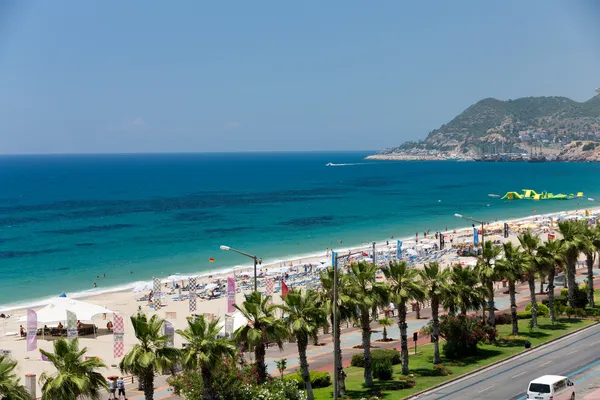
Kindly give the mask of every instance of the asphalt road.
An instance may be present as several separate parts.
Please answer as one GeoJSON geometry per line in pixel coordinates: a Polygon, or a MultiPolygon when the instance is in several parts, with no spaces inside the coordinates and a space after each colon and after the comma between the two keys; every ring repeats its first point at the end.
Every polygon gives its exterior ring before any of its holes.
{"type": "Polygon", "coordinates": [[[518,400],[525,399],[527,385],[532,380],[543,375],[556,375],[569,376],[574,381],[578,398],[582,398],[585,391],[585,384],[588,379],[600,374],[600,325],[595,325],[590,328],[552,343],[546,346],[482,371],[478,373],[419,396],[414,399],[425,400],[442,399],[446,400],[457,399],[479,399],[518,400]]]}

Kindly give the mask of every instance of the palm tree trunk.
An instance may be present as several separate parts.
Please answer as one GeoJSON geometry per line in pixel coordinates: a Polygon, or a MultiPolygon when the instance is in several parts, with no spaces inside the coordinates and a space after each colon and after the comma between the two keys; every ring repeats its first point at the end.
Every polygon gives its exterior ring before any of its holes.
{"type": "Polygon", "coordinates": [[[576,307],[575,300],[576,281],[575,277],[576,271],[576,265],[577,259],[569,259],[567,265],[567,269],[568,291],[568,299],[570,307],[574,308],[576,307]]]}
{"type": "Polygon", "coordinates": [[[387,340],[387,331],[386,326],[383,326],[383,341],[386,342],[387,340]]]}
{"type": "Polygon", "coordinates": [[[154,373],[153,369],[148,371],[143,372],[143,388],[145,400],[153,400],[154,398],[154,373]]]}
{"type": "Polygon", "coordinates": [[[491,281],[488,284],[488,290],[489,292],[488,297],[488,321],[490,326],[495,326],[495,311],[494,292],[493,281],[489,280],[491,281]]]}
{"type": "Polygon", "coordinates": [[[436,364],[442,363],[441,362],[439,347],[439,298],[436,296],[431,296],[431,304],[433,327],[432,337],[434,346],[434,358],[433,363],[436,364]]]}
{"type": "Polygon", "coordinates": [[[371,352],[370,345],[371,333],[369,313],[362,310],[360,315],[362,332],[362,340],[364,356],[364,373],[365,387],[372,387],[373,385],[372,371],[371,352]]]}
{"type": "Polygon", "coordinates": [[[334,347],[335,345],[334,354],[337,349],[339,370],[338,375],[338,389],[340,395],[346,395],[345,388],[345,374],[343,370],[343,366],[342,362],[343,360],[341,350],[340,340],[341,332],[341,325],[339,320],[337,326],[333,326],[333,314],[331,314],[330,318],[332,322],[333,329],[332,330],[332,334],[334,341],[334,347]],[[337,342],[335,341],[337,337],[337,342]]]}
{"type": "Polygon", "coordinates": [[[536,328],[537,328],[538,324],[537,323],[537,305],[535,289],[535,279],[532,273],[528,277],[528,283],[530,292],[531,310],[531,327],[536,328]]]}
{"type": "Polygon", "coordinates": [[[310,380],[309,367],[307,360],[306,351],[308,343],[308,338],[306,334],[300,334],[296,335],[298,347],[299,355],[299,359],[301,371],[302,378],[304,382],[307,395],[307,400],[314,400],[314,397],[311,382],[310,380]]]}
{"type": "Polygon", "coordinates": [[[203,400],[214,400],[219,399],[213,388],[211,376],[211,372],[209,368],[201,368],[201,374],[204,388],[203,393],[203,400]]]}
{"type": "Polygon", "coordinates": [[[262,342],[256,346],[255,351],[255,360],[257,367],[258,379],[258,383],[263,383],[266,381],[267,375],[265,361],[265,357],[266,351],[265,344],[266,343],[262,342]]]}
{"type": "Polygon", "coordinates": [[[554,299],[554,289],[555,269],[553,268],[549,271],[548,276],[548,303],[551,323],[555,322],[554,299]]]}
{"type": "Polygon", "coordinates": [[[589,303],[588,303],[590,307],[594,308],[594,298],[593,269],[595,258],[594,252],[588,253],[586,258],[587,266],[587,275],[588,275],[587,279],[588,293],[589,303]]]}
{"type": "Polygon", "coordinates": [[[512,335],[517,335],[519,334],[517,314],[516,295],[515,281],[511,279],[509,281],[509,289],[510,303],[511,315],[512,331],[512,335]]]}
{"type": "Polygon", "coordinates": [[[406,376],[409,372],[408,349],[407,331],[406,316],[407,314],[406,303],[402,303],[397,305],[398,311],[398,324],[400,332],[401,340],[401,347],[402,369],[402,374],[406,376]]]}

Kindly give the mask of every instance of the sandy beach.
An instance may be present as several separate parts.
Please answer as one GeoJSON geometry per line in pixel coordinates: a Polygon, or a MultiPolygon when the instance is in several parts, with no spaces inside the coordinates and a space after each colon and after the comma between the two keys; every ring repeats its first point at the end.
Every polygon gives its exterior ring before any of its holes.
{"type": "MultiPolygon", "coordinates": [[[[187,286],[187,281],[172,280],[163,279],[161,290],[167,293],[163,300],[165,306],[155,311],[146,300],[137,301],[149,293],[149,288],[134,293],[131,289],[101,294],[78,299],[102,306],[123,316],[125,320],[125,352],[136,343],[129,317],[139,312],[149,315],[156,314],[172,323],[176,329],[185,329],[187,317],[191,316],[188,300],[178,301],[179,291],[174,285],[187,286]]],[[[472,264],[475,258],[458,256],[456,248],[451,249],[450,238],[454,247],[466,246],[474,241],[472,227],[445,232],[446,250],[436,250],[438,241],[431,232],[424,238],[420,232],[418,243],[413,238],[402,238],[404,252],[409,252],[411,256],[404,254],[416,268],[427,262],[437,261],[446,267],[455,263],[472,264]]],[[[50,364],[42,360],[39,351],[26,352],[26,340],[19,335],[20,325],[27,325],[18,319],[26,315],[27,308],[2,311],[11,317],[0,319],[0,349],[8,353],[19,362],[20,375],[31,374],[40,374],[51,369],[50,364]]],[[[260,266],[259,290],[265,292],[265,275],[277,282],[287,273],[286,285],[293,287],[310,286],[315,288],[318,284],[318,271],[331,264],[331,256],[324,253],[320,255],[260,266]]],[[[585,215],[585,209],[544,215],[535,215],[516,220],[490,222],[486,227],[486,239],[500,242],[508,240],[516,241],[516,234],[525,229],[532,229],[546,241],[548,233],[554,233],[557,218],[571,218],[577,215],[585,215]],[[506,240],[500,233],[506,221],[510,227],[510,235],[506,240]]],[[[104,373],[108,375],[118,375],[118,359],[113,357],[113,335],[106,328],[107,323],[112,320],[112,315],[97,315],[92,321],[81,321],[87,323],[94,323],[98,328],[98,334],[80,337],[80,345],[88,348],[88,356],[100,356],[109,367],[104,373]]],[[[207,274],[197,278],[200,287],[210,283],[224,282],[235,274],[237,285],[236,302],[242,302],[244,294],[250,292],[253,283],[251,266],[219,273],[207,274]]],[[[218,299],[198,300],[195,314],[210,314],[223,320],[227,310],[227,295],[223,292],[218,299]]],[[[396,238],[376,243],[378,263],[384,263],[396,255],[396,238]]],[[[357,247],[340,249],[337,253],[364,251],[359,257],[371,257],[372,244],[357,247]]],[[[51,351],[53,336],[37,337],[38,348],[51,351]]],[[[277,295],[279,283],[275,284],[274,302],[278,303],[281,298],[277,295]]],[[[177,348],[182,346],[181,338],[175,334],[174,343],[177,348]]],[[[587,209],[590,216],[599,213],[600,209],[587,209]]],[[[217,289],[205,293],[214,295],[217,289]]],[[[37,328],[42,328],[45,324],[39,323],[37,328]]],[[[46,324],[50,327],[57,324],[46,324]]]]}

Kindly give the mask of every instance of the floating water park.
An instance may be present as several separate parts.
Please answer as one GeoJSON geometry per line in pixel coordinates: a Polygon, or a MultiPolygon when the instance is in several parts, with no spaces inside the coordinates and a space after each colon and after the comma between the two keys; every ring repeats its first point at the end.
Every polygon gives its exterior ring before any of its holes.
{"type": "Polygon", "coordinates": [[[508,192],[500,199],[505,200],[520,200],[524,199],[529,200],[567,200],[575,198],[580,198],[584,196],[583,192],[579,192],[575,195],[576,194],[569,194],[569,195],[558,193],[560,194],[555,194],[544,191],[538,193],[533,190],[529,189],[523,189],[522,193],[514,192],[515,191],[508,192]]]}

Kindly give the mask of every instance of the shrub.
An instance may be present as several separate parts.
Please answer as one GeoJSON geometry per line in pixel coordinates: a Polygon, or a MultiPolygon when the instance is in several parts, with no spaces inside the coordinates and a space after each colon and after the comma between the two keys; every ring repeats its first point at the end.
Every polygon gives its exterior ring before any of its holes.
{"type": "Polygon", "coordinates": [[[495,324],[498,325],[505,325],[510,324],[512,323],[511,314],[509,313],[496,313],[495,316],[495,324]]]}
{"type": "MultiPolygon", "coordinates": [[[[384,359],[389,359],[392,365],[400,364],[401,360],[400,354],[397,350],[389,349],[376,349],[371,352],[372,364],[377,360],[384,359]]],[[[358,353],[353,355],[351,362],[351,366],[364,368],[364,353],[358,353]]]]}
{"type": "MultiPolygon", "coordinates": [[[[537,303],[537,315],[540,316],[548,316],[549,314],[549,310],[548,306],[542,303],[537,303]]],[[[530,303],[525,307],[526,312],[530,312],[531,308],[531,303],[530,303]]]]}
{"type": "Polygon", "coordinates": [[[531,311],[523,311],[521,312],[517,312],[517,318],[520,319],[530,319],[532,316],[531,311]]]}
{"type": "MultiPolygon", "coordinates": [[[[446,340],[443,346],[443,352],[446,358],[451,359],[459,359],[465,356],[473,355],[477,353],[477,344],[484,339],[494,339],[496,335],[495,328],[486,326],[483,320],[476,317],[463,315],[455,316],[444,315],[440,319],[440,336],[446,340]]],[[[423,330],[429,334],[432,330],[432,323],[430,322],[423,330]]]]}
{"type": "Polygon", "coordinates": [[[373,364],[373,374],[377,379],[382,380],[391,380],[393,375],[393,369],[391,361],[389,358],[377,359],[373,364]]]}
{"type": "Polygon", "coordinates": [[[420,372],[419,375],[424,376],[430,376],[434,377],[443,376],[447,376],[451,374],[452,372],[442,364],[438,364],[433,366],[434,367],[430,370],[425,370],[420,372]]]}
{"type": "MultiPolygon", "coordinates": [[[[585,289],[580,287],[576,287],[575,294],[575,308],[584,308],[587,306],[588,302],[587,294],[585,289]]],[[[563,296],[567,301],[566,303],[568,304],[568,290],[567,288],[563,289],[562,289],[560,293],[562,298],[563,296]]]]}
{"type": "Polygon", "coordinates": [[[393,390],[395,390],[408,389],[413,387],[416,385],[416,381],[414,379],[407,377],[403,377],[396,381],[394,382],[394,386],[393,390]]]}
{"type": "MultiPolygon", "coordinates": [[[[318,388],[327,387],[331,385],[331,375],[327,372],[309,371],[311,384],[313,388],[318,388]]],[[[296,383],[298,389],[304,389],[304,382],[301,375],[300,370],[297,373],[289,375],[283,378],[286,381],[292,381],[296,383]]]]}

